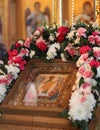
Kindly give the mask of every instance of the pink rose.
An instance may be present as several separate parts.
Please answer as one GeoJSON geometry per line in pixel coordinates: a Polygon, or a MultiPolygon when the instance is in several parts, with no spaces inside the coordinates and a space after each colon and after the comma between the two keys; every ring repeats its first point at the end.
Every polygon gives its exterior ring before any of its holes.
{"type": "Polygon", "coordinates": [[[79,37],[83,37],[81,36],[86,37],[86,34],[85,34],[87,30],[86,29],[81,27],[81,29],[80,27],[77,31],[77,34],[79,37]]]}
{"type": "Polygon", "coordinates": [[[63,35],[66,35],[67,34],[69,30],[68,27],[62,26],[58,28],[57,32],[63,35]]]}
{"type": "Polygon", "coordinates": [[[36,46],[43,52],[47,50],[47,46],[45,40],[44,40],[41,38],[39,38],[36,43],[36,46]]]}
{"type": "Polygon", "coordinates": [[[91,48],[87,45],[85,46],[80,47],[80,54],[88,53],[91,49],[92,51],[92,48],[91,48]]]}
{"type": "Polygon", "coordinates": [[[27,38],[24,43],[24,46],[28,48],[30,47],[30,42],[31,44],[32,40],[31,38],[27,38]]]}

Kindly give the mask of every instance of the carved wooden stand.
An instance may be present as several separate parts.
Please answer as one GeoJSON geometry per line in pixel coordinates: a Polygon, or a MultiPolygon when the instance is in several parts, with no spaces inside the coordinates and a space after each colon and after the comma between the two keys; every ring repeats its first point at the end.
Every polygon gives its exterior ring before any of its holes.
{"type": "MultiPolygon", "coordinates": [[[[68,102],[71,96],[72,89],[73,83],[74,85],[77,69],[74,63],[70,62],[66,63],[61,62],[60,60],[56,60],[49,63],[44,63],[38,60],[30,60],[25,69],[20,75],[18,79],[0,107],[2,114],[0,118],[0,130],[77,130],[73,128],[71,122],[68,120],[59,116],[59,112],[60,114],[64,109],[68,107],[68,102]],[[62,90],[57,98],[56,102],[39,102],[38,101],[37,106],[25,106],[22,101],[24,96],[24,89],[27,83],[31,81],[33,82],[35,77],[40,73],[45,74],[43,73],[58,74],[56,73],[64,74],[68,75],[68,78],[67,78],[62,90]],[[16,104],[15,102],[16,100],[16,104]]],[[[99,107],[96,112],[96,118],[90,123],[89,130],[97,130],[96,127],[98,126],[100,118],[100,107],[99,107]]]]}

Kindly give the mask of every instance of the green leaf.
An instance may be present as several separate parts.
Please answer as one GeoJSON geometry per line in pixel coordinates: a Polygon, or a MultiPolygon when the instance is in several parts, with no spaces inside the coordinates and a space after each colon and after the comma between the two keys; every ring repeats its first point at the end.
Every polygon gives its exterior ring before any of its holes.
{"type": "Polygon", "coordinates": [[[95,74],[96,75],[97,74],[97,70],[96,67],[93,67],[91,68],[92,70],[95,74]]]}
{"type": "Polygon", "coordinates": [[[88,123],[86,121],[83,121],[79,122],[79,123],[81,130],[89,130],[88,127],[88,123]]]}
{"type": "Polygon", "coordinates": [[[3,66],[5,65],[0,65],[0,69],[5,73],[7,74],[7,69],[3,66]]]}
{"type": "Polygon", "coordinates": [[[93,56],[93,50],[90,50],[88,54],[89,57],[93,56]]]}
{"type": "Polygon", "coordinates": [[[68,110],[65,109],[62,113],[59,114],[59,116],[63,118],[67,118],[68,116],[68,110]]]}
{"type": "Polygon", "coordinates": [[[79,83],[79,87],[84,83],[84,79],[85,78],[81,77],[79,83]]]}

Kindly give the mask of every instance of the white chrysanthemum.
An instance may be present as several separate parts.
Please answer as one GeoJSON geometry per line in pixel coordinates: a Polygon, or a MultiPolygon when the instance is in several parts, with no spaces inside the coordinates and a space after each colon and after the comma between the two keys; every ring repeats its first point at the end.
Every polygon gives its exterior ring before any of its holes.
{"type": "Polygon", "coordinates": [[[69,40],[73,39],[73,38],[75,31],[71,31],[70,34],[69,32],[67,38],[71,39],[69,40]]]}
{"type": "MultiPolygon", "coordinates": [[[[86,112],[84,107],[82,105],[78,104],[77,104],[72,108],[70,108],[70,110],[68,114],[70,115],[71,119],[75,120],[73,121],[78,120],[79,121],[86,120],[87,114],[87,112],[86,112]]],[[[75,100],[74,101],[75,103],[75,100]]]]}
{"type": "Polygon", "coordinates": [[[6,95],[5,92],[6,94],[7,90],[5,84],[0,84],[0,101],[1,103],[6,95]]]}
{"type": "Polygon", "coordinates": [[[75,44],[79,44],[80,42],[80,37],[77,37],[75,41],[75,44]]]}
{"type": "Polygon", "coordinates": [[[87,96],[87,100],[84,102],[84,106],[86,110],[87,111],[91,111],[92,113],[94,106],[95,108],[96,103],[96,99],[95,101],[93,94],[91,93],[87,96]]]}
{"type": "Polygon", "coordinates": [[[35,51],[33,50],[31,50],[30,54],[30,58],[33,58],[34,54],[35,56],[35,51]]]}
{"type": "Polygon", "coordinates": [[[64,54],[62,53],[61,52],[61,57],[62,61],[66,62],[67,61],[64,54]]]}
{"type": "Polygon", "coordinates": [[[15,80],[18,76],[19,71],[20,73],[20,69],[18,67],[14,66],[11,64],[9,65],[5,65],[6,70],[7,68],[8,73],[11,73],[14,77],[15,80]]]}
{"type": "Polygon", "coordinates": [[[70,119],[75,120],[80,120],[78,121],[85,120],[87,121],[92,118],[92,112],[96,104],[96,99],[95,101],[94,97],[92,93],[89,93],[84,95],[81,88],[77,90],[72,94],[71,99],[69,105],[70,109],[68,115],[69,113],[70,119]],[[85,100],[82,101],[81,99],[83,98],[83,96],[85,100]]]}
{"type": "Polygon", "coordinates": [[[99,78],[100,78],[100,66],[98,67],[97,68],[97,73],[96,77],[99,78]]]}
{"type": "Polygon", "coordinates": [[[58,43],[57,43],[50,45],[50,46],[47,53],[47,58],[48,60],[53,59],[57,56],[57,50],[60,50],[60,44],[58,43]]]}

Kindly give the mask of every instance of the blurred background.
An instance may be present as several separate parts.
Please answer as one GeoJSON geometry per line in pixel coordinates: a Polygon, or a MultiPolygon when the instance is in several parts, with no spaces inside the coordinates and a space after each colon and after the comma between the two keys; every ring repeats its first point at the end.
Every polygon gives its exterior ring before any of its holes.
{"type": "Polygon", "coordinates": [[[54,22],[58,22],[61,20],[63,21],[68,20],[70,25],[77,19],[81,20],[79,21],[85,21],[86,23],[90,23],[88,22],[97,20],[100,24],[100,0],[57,0],[0,0],[0,43],[2,43],[2,45],[0,45],[0,48],[4,47],[8,50],[14,42],[18,39],[24,39],[28,36],[30,31],[39,25],[43,25],[43,23],[47,23],[49,25],[54,22]],[[88,15],[89,19],[90,20],[86,21],[83,19],[81,19],[81,15],[83,17],[84,13],[86,15],[88,15]]]}

